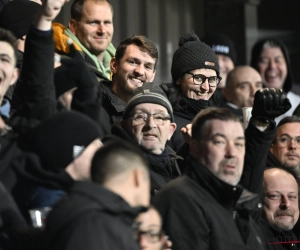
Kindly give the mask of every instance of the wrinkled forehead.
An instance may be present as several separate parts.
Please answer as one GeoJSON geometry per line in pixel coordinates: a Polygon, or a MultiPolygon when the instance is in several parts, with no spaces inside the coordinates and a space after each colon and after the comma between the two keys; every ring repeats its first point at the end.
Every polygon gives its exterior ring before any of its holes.
{"type": "Polygon", "coordinates": [[[290,192],[298,193],[298,185],[293,175],[282,169],[278,168],[272,168],[264,171],[264,187],[266,192],[271,192],[271,191],[283,193],[292,193],[290,192]]]}

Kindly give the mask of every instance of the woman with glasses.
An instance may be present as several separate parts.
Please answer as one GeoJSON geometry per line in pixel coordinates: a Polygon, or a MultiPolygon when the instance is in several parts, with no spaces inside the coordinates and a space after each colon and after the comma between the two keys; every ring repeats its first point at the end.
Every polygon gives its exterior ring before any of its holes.
{"type": "Polygon", "coordinates": [[[217,58],[214,51],[207,45],[199,40],[198,36],[193,33],[187,33],[180,38],[179,43],[179,47],[175,52],[173,56],[171,69],[172,79],[172,83],[163,83],[161,86],[167,94],[170,101],[173,107],[175,119],[177,125],[177,129],[170,142],[172,148],[178,152],[184,143],[183,137],[181,133],[181,129],[191,122],[198,112],[210,106],[214,106],[218,103],[214,95],[215,91],[221,79],[219,72],[219,67],[217,58]]]}

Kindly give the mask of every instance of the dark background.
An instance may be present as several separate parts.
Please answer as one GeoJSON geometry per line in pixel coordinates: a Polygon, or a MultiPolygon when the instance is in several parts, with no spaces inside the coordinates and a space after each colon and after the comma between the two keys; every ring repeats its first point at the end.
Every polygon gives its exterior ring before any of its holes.
{"type": "MultiPolygon", "coordinates": [[[[114,25],[115,29],[113,43],[116,46],[124,39],[135,34],[144,35],[153,41],[158,46],[159,52],[159,60],[156,78],[156,82],[171,81],[170,71],[173,52],[178,48],[178,41],[180,36],[185,32],[194,31],[200,38],[204,36],[206,31],[222,32],[227,35],[234,41],[238,56],[238,64],[248,64],[250,61],[250,54],[252,46],[258,39],[268,37],[275,37],[281,39],[288,47],[291,58],[293,72],[296,82],[300,83],[300,70],[298,69],[300,65],[300,0],[111,0],[114,10],[114,25]]],[[[60,15],[58,16],[57,21],[67,25],[70,17],[69,11],[72,1],[67,3],[60,15]]]]}

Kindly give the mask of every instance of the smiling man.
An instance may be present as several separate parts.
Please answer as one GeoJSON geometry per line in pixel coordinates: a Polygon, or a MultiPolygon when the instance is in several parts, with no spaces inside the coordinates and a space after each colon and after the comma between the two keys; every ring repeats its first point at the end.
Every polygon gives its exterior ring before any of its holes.
{"type": "Polygon", "coordinates": [[[103,126],[106,134],[110,134],[112,125],[117,121],[121,121],[126,104],[133,95],[134,90],[139,87],[142,87],[145,82],[152,82],[155,76],[156,70],[155,70],[158,59],[158,52],[157,48],[153,42],[143,36],[134,36],[121,42],[117,48],[115,57],[111,61],[112,81],[102,81],[102,86],[103,100],[102,104],[103,108],[100,115],[100,122],[103,126]]]}
{"type": "Polygon", "coordinates": [[[132,143],[140,147],[144,151],[144,156],[148,161],[150,165],[151,187],[151,193],[153,194],[157,193],[164,184],[182,174],[181,173],[176,160],[181,159],[170,147],[166,146],[166,142],[171,138],[176,128],[176,124],[174,123],[174,119],[172,107],[161,88],[154,83],[144,83],[143,86],[138,88],[134,91],[133,96],[128,102],[125,109],[123,117],[121,121],[121,126],[113,126],[112,130],[112,134],[132,143]]]}
{"type": "Polygon", "coordinates": [[[292,249],[295,244],[287,243],[297,239],[291,230],[293,229],[299,217],[298,190],[298,185],[294,175],[290,172],[286,170],[278,168],[271,168],[266,170],[265,169],[263,182],[264,188],[264,202],[263,217],[261,221],[261,225],[265,238],[267,249],[292,249]],[[280,242],[287,242],[284,244],[280,245],[280,242]],[[276,243],[276,245],[270,244],[271,242],[276,243]]]}
{"type": "Polygon", "coordinates": [[[277,127],[276,136],[273,143],[272,143],[268,157],[267,165],[268,167],[275,166],[280,166],[288,169],[294,173],[299,179],[300,175],[300,118],[295,116],[291,116],[285,118],[281,120],[277,127]]]}
{"type": "Polygon", "coordinates": [[[83,59],[97,76],[98,80],[110,80],[110,61],[115,53],[115,49],[111,42],[112,40],[114,30],[113,21],[113,9],[111,4],[106,0],[75,0],[71,7],[71,18],[68,28],[58,23],[53,23],[54,36],[56,52],[67,55],[72,56],[68,45],[67,44],[67,39],[71,38],[75,47],[81,54],[83,59]]]}

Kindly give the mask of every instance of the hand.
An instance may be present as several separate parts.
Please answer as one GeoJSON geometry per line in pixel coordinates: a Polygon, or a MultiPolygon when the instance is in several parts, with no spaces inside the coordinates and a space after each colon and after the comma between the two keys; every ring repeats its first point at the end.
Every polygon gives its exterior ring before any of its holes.
{"type": "Polygon", "coordinates": [[[181,132],[183,136],[185,141],[189,144],[192,139],[192,124],[187,124],[186,127],[181,128],[181,132]]]}
{"type": "Polygon", "coordinates": [[[165,250],[171,250],[172,245],[172,241],[168,239],[170,238],[167,236],[163,236],[165,237],[165,241],[162,249],[165,250]]]}
{"type": "Polygon", "coordinates": [[[61,9],[65,2],[67,2],[70,0],[45,0],[42,2],[41,13],[42,17],[48,21],[53,21],[59,13],[61,10],[61,9]]]}
{"type": "Polygon", "coordinates": [[[270,88],[265,88],[259,90],[255,93],[253,109],[252,110],[252,117],[255,119],[262,120],[266,120],[270,119],[273,120],[277,117],[285,113],[291,108],[291,104],[288,98],[287,99],[287,94],[280,89],[270,88]]]}

